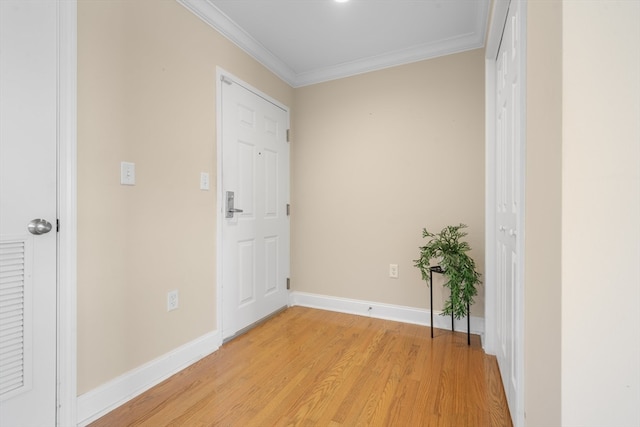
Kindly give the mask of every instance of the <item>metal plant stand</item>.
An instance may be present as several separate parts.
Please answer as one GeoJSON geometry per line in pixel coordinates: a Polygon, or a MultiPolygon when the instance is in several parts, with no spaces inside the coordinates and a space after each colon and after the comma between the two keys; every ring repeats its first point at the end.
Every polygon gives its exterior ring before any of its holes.
{"type": "MultiPolygon", "coordinates": [[[[431,334],[431,338],[434,338],[433,329],[433,276],[433,272],[443,274],[444,270],[439,266],[431,266],[429,270],[430,286],[430,298],[431,334]]],[[[467,303],[467,342],[470,347],[470,306],[468,301],[467,303]]],[[[451,317],[451,330],[454,331],[454,316],[452,312],[451,317]]]]}

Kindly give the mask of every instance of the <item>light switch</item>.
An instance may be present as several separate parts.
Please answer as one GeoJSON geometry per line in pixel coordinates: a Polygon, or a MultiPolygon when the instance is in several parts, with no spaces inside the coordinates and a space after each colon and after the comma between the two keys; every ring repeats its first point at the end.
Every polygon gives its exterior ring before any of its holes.
{"type": "Polygon", "coordinates": [[[135,185],[135,164],[128,162],[121,162],[121,185],[135,185]]]}
{"type": "Polygon", "coordinates": [[[200,177],[200,189],[203,190],[209,190],[210,186],[209,173],[203,172],[201,172],[200,177]]]}

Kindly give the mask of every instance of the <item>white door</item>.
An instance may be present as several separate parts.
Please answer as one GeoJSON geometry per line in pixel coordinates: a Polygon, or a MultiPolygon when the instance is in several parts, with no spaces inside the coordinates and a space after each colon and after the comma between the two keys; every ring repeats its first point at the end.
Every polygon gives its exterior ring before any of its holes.
{"type": "Polygon", "coordinates": [[[223,339],[231,336],[288,304],[287,278],[289,274],[289,218],[287,214],[287,205],[289,198],[289,145],[287,141],[288,111],[229,78],[225,78],[221,84],[222,98],[222,222],[222,258],[223,314],[222,325],[223,339]],[[230,212],[231,208],[242,211],[230,212]]]}
{"type": "Polygon", "coordinates": [[[519,2],[512,0],[496,62],[496,135],[497,139],[495,163],[497,167],[496,187],[497,261],[497,276],[496,297],[497,317],[496,321],[497,341],[497,356],[507,400],[514,420],[517,412],[517,396],[519,384],[518,357],[518,329],[521,306],[520,301],[521,295],[519,243],[520,217],[522,198],[521,178],[523,149],[521,95],[522,91],[519,44],[520,29],[519,2]]]}
{"type": "Polygon", "coordinates": [[[57,150],[57,3],[52,1],[15,1],[1,0],[0,6],[0,426],[52,426],[56,421],[56,218],[57,182],[56,178],[57,150]],[[26,228],[33,219],[43,219],[34,232],[45,232],[49,223],[52,229],[44,234],[34,235],[26,228]]]}

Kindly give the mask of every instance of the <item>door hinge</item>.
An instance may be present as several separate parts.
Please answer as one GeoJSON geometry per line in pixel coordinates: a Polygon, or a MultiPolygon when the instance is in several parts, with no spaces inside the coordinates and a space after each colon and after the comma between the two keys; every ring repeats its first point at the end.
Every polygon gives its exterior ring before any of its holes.
{"type": "Polygon", "coordinates": [[[60,230],[60,223],[59,219],[56,219],[56,232],[59,232],[60,230]]]}
{"type": "Polygon", "coordinates": [[[290,278],[287,278],[286,281],[286,289],[289,290],[290,290],[290,278]]]}
{"type": "Polygon", "coordinates": [[[290,204],[286,204],[286,215],[289,216],[290,216],[290,204]]]}
{"type": "Polygon", "coordinates": [[[290,142],[290,129],[287,129],[286,132],[286,142],[290,142]]]}
{"type": "Polygon", "coordinates": [[[229,85],[230,85],[234,82],[232,80],[227,77],[223,75],[222,77],[221,75],[221,81],[226,84],[229,85]]]}

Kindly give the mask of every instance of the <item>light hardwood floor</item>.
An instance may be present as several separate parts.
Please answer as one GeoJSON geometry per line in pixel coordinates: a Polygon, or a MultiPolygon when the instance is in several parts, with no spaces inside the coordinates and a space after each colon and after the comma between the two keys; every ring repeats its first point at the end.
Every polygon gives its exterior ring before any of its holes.
{"type": "Polygon", "coordinates": [[[299,307],[291,307],[248,332],[223,345],[219,350],[93,423],[90,427],[111,426],[467,426],[512,426],[495,358],[484,353],[478,336],[472,336],[471,347],[467,346],[465,334],[436,329],[433,340],[428,327],[299,307]]]}

